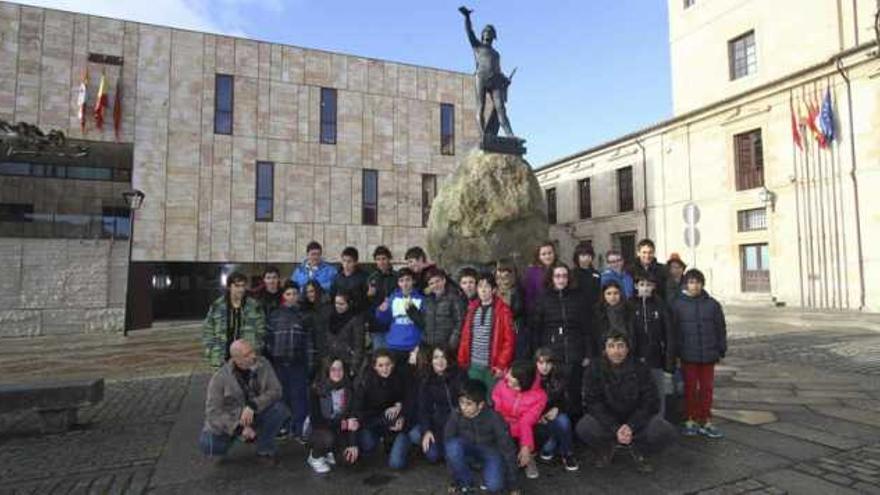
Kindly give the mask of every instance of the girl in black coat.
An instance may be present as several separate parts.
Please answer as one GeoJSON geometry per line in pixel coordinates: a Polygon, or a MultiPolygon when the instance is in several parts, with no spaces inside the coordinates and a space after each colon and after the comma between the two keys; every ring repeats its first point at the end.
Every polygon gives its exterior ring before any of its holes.
{"type": "Polygon", "coordinates": [[[540,448],[540,459],[548,463],[558,453],[566,470],[571,471],[576,471],[580,468],[573,454],[573,435],[572,422],[569,415],[570,405],[568,394],[567,380],[555,364],[552,350],[546,347],[538,349],[535,354],[536,367],[541,386],[547,396],[547,404],[541,418],[535,428],[536,445],[540,448]]]}
{"type": "Polygon", "coordinates": [[[449,348],[443,345],[434,345],[428,352],[429,363],[420,375],[416,418],[417,423],[409,432],[411,443],[420,446],[429,462],[437,462],[444,457],[444,431],[445,425],[452,411],[456,410],[459,396],[465,376],[456,365],[449,348]]]}
{"type": "Polygon", "coordinates": [[[316,473],[326,473],[336,464],[334,452],[335,447],[344,448],[344,457],[347,462],[356,463],[359,452],[356,443],[356,433],[359,428],[359,422],[354,417],[352,411],[353,391],[346,367],[342,359],[330,357],[323,360],[320,373],[310,389],[310,413],[311,431],[309,439],[311,449],[307,462],[316,473]]]}
{"type": "Polygon", "coordinates": [[[329,315],[322,313],[318,318],[320,326],[317,327],[316,338],[316,346],[319,357],[335,356],[341,358],[345,362],[347,370],[353,375],[359,373],[361,369],[365,345],[364,336],[365,326],[363,313],[356,312],[352,305],[352,296],[345,292],[338,292],[333,299],[333,308],[329,311],[329,315]]]}
{"type": "Polygon", "coordinates": [[[631,344],[630,353],[637,354],[636,342],[633,337],[634,329],[634,311],[632,306],[626,301],[622,287],[615,280],[608,280],[602,288],[602,299],[596,307],[593,324],[595,343],[596,349],[603,349],[606,338],[610,333],[619,333],[625,335],[631,344]]]}

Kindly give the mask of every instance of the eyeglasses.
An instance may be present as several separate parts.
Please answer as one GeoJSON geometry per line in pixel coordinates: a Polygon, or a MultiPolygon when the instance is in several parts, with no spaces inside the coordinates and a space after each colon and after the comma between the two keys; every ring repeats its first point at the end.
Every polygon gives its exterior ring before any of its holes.
{"type": "Polygon", "coordinates": [[[623,262],[623,260],[621,259],[609,259],[608,262],[614,264],[623,262]]]}

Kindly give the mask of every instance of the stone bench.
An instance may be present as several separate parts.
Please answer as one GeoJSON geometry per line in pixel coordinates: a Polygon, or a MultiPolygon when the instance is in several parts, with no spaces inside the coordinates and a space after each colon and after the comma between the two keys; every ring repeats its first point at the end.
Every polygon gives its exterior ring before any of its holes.
{"type": "Polygon", "coordinates": [[[40,417],[42,422],[41,426],[43,433],[53,433],[67,431],[77,420],[77,412],[80,407],[98,403],[103,400],[104,392],[104,378],[93,379],[62,381],[48,381],[18,384],[0,384],[0,413],[7,413],[28,410],[36,410],[40,417]]]}

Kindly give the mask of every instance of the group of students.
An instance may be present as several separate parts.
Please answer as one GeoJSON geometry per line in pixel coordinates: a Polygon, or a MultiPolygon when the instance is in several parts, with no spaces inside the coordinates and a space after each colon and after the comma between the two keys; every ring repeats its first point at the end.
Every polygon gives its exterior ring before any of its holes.
{"type": "Polygon", "coordinates": [[[336,467],[336,452],[350,464],[384,444],[390,468],[405,469],[411,449],[417,449],[431,462],[445,461],[453,479],[452,490],[463,494],[474,489],[473,464],[482,469],[482,486],[493,492],[518,490],[518,467],[531,479],[540,476],[536,459],[550,464],[556,457],[567,472],[580,469],[573,448],[576,437],[593,450],[596,467],[608,466],[616,450],[626,449],[642,472],[653,470],[645,455],[665,446],[676,430],[664,419],[667,375],[680,370],[685,386],[685,416],[681,431],[686,435],[723,436],[710,419],[714,366],[726,353],[726,328],[721,306],[703,289],[705,277],[673,254],[666,266],[656,262],[652,240],[639,242],[635,266],[625,269],[620,252],[606,252],[607,269],[600,273],[593,266],[595,254],[589,243],[576,246],[572,268],[559,261],[552,241],[536,246],[534,262],[518,281],[516,266],[502,259],[490,273],[464,268],[455,279],[429,261],[421,247],[410,248],[405,255],[407,266],[394,271],[391,252],[382,245],[372,253],[376,268],[369,274],[360,268],[357,249],[345,248],[339,269],[322,260],[321,245],[310,242],[306,258],[283,284],[277,269],[266,268],[260,286],[248,294],[246,277],[236,273],[227,277],[227,293],[212,304],[203,328],[206,359],[218,369],[209,386],[205,425],[200,442],[204,454],[223,457],[233,440],[256,441],[258,456],[275,463],[276,436],[293,436],[310,447],[307,463],[318,474],[336,467]]]}

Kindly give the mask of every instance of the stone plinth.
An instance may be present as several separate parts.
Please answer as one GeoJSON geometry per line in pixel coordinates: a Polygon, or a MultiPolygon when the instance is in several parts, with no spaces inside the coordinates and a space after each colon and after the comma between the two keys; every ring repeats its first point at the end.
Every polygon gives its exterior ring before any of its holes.
{"type": "Polygon", "coordinates": [[[443,185],[433,203],[428,226],[428,248],[433,260],[450,271],[469,264],[482,265],[504,258],[510,258],[521,267],[527,263],[536,244],[548,237],[548,227],[544,199],[538,183],[528,163],[519,156],[473,150],[465,159],[449,182],[443,185]]]}

